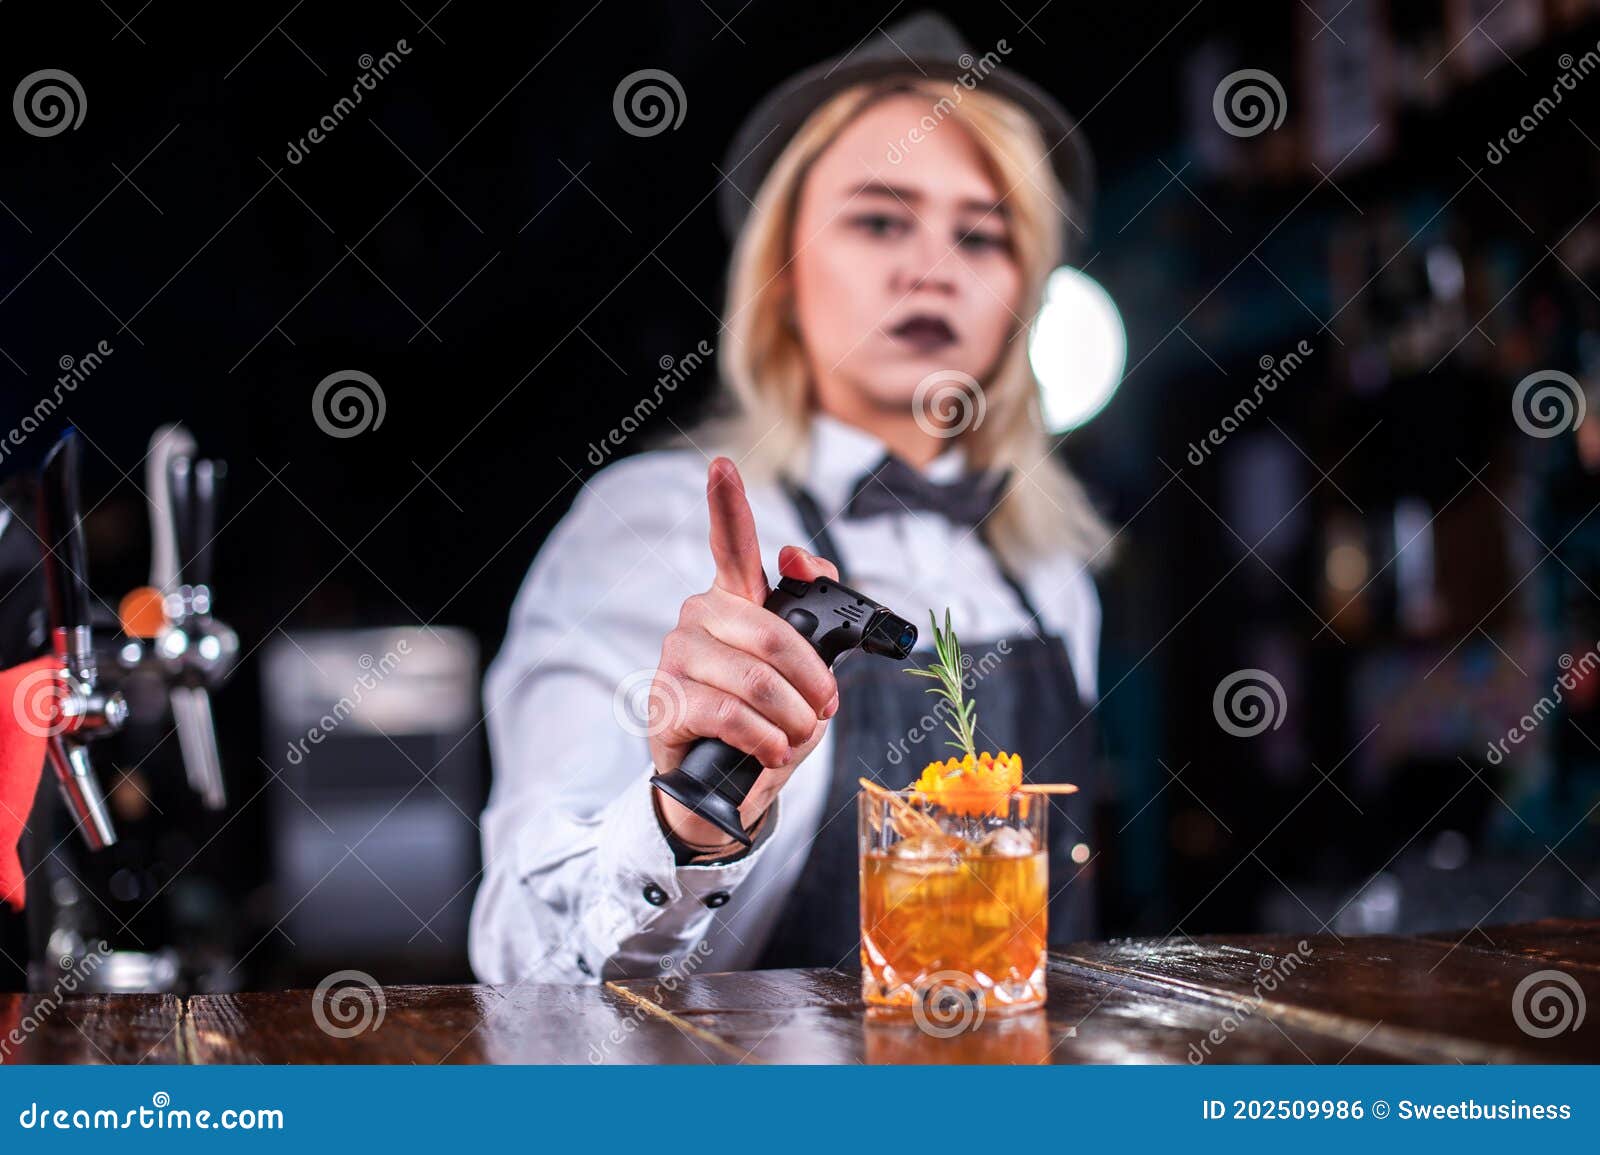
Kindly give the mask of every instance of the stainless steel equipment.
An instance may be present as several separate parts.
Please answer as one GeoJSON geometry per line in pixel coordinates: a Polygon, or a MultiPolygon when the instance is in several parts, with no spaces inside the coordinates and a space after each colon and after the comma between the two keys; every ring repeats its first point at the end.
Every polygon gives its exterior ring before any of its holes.
{"type": "Polygon", "coordinates": [[[153,638],[129,640],[119,656],[125,670],[154,666],[165,680],[187,779],[209,809],[223,810],[227,800],[209,693],[220,686],[238,659],[238,634],[212,615],[212,551],[225,466],[222,462],[197,458],[194,439],[180,424],[158,428],[151,441],[146,474],[152,535],[151,587],[161,595],[165,619],[153,638]]]}
{"type": "Polygon", "coordinates": [[[221,865],[211,816],[227,804],[209,696],[239,660],[235,631],[212,617],[212,556],[224,466],[197,457],[193,438],[180,426],[165,426],[152,438],[146,475],[152,536],[152,584],[122,599],[123,636],[112,643],[102,628],[98,664],[91,644],[81,530],[77,526],[76,439],[65,442],[46,464],[39,519],[56,568],[46,576],[52,622],[69,625],[55,630],[56,653],[62,664],[62,734],[52,741],[51,761],[91,850],[115,846],[106,853],[82,858],[44,838],[29,919],[34,948],[29,981],[49,985],[59,958],[97,959],[85,989],[166,991],[227,989],[241,978],[233,970],[248,919],[240,913],[231,871],[221,865]],[[126,768],[113,803],[122,837],[116,837],[81,742],[119,727],[123,733],[104,752],[126,768]],[[184,782],[177,779],[175,761],[182,761],[184,782]],[[70,527],[64,544],[53,540],[70,527]]]}
{"type": "Polygon", "coordinates": [[[89,850],[100,850],[115,843],[116,836],[101,788],[92,767],[86,743],[121,727],[128,711],[121,695],[100,690],[91,629],[86,547],[82,528],[79,480],[81,444],[70,429],[47,455],[42,468],[39,518],[53,650],[57,664],[54,715],[48,726],[47,757],[57,779],[61,794],[89,850]]]}

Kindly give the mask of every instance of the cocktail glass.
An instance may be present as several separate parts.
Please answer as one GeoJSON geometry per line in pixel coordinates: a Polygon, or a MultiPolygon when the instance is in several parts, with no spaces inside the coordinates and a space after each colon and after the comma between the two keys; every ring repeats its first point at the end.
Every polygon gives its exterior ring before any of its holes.
{"type": "Polygon", "coordinates": [[[863,998],[867,1005],[910,1008],[926,1031],[957,1033],[987,1014],[1040,1006],[1045,1001],[1046,913],[1049,891],[1046,831],[1049,799],[1022,791],[932,800],[914,791],[869,790],[858,795],[863,998]]]}

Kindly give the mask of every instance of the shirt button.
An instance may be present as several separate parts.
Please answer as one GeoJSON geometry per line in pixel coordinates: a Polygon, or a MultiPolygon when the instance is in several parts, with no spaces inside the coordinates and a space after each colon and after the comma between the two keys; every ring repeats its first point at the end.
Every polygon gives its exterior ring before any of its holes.
{"type": "Polygon", "coordinates": [[[642,893],[646,901],[653,906],[663,906],[668,900],[667,893],[658,885],[652,881],[645,884],[642,893]]]}
{"type": "Polygon", "coordinates": [[[730,893],[726,891],[720,890],[709,893],[704,897],[703,902],[706,907],[714,909],[722,906],[728,903],[731,897],[730,893]]]}

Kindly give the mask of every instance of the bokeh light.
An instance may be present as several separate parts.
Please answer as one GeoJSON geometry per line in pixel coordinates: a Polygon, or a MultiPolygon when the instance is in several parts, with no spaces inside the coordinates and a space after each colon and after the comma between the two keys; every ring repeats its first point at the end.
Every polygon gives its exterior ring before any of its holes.
{"type": "Polygon", "coordinates": [[[1065,265],[1050,274],[1041,308],[1030,335],[1030,360],[1040,385],[1044,419],[1051,432],[1062,433],[1086,423],[1107,404],[1122,380],[1127,350],[1126,332],[1120,313],[1106,290],[1087,274],[1065,265]]]}

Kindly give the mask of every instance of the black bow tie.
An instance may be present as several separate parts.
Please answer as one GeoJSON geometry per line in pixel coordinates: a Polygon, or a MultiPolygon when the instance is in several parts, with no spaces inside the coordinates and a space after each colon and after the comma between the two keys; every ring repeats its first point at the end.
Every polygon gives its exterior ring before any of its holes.
{"type": "Polygon", "coordinates": [[[934,482],[896,456],[889,455],[858,482],[843,511],[845,517],[854,519],[908,511],[929,511],[942,514],[953,523],[974,526],[983,522],[996,507],[1007,479],[1007,474],[971,473],[949,483],[934,482]]]}

